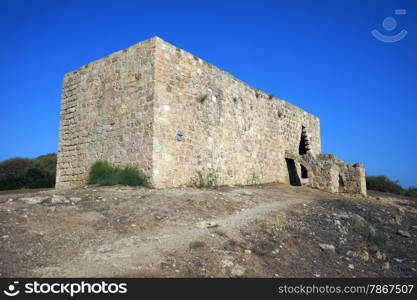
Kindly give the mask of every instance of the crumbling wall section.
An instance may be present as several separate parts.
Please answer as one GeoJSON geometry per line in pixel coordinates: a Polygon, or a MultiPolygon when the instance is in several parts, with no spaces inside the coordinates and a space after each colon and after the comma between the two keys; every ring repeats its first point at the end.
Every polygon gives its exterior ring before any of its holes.
{"type": "Polygon", "coordinates": [[[366,181],[365,170],[362,164],[357,163],[355,164],[345,164],[340,167],[340,174],[341,178],[340,179],[341,183],[340,192],[351,193],[366,195],[366,181]]]}
{"type": "Polygon", "coordinates": [[[294,160],[297,164],[297,170],[298,174],[301,174],[301,165],[307,169],[308,177],[302,181],[303,185],[322,190],[334,193],[342,192],[343,193],[350,193],[366,195],[366,186],[365,171],[364,166],[358,163],[354,164],[346,164],[341,160],[337,158],[334,154],[325,154],[313,155],[309,153],[302,155],[286,152],[286,157],[294,160]]]}

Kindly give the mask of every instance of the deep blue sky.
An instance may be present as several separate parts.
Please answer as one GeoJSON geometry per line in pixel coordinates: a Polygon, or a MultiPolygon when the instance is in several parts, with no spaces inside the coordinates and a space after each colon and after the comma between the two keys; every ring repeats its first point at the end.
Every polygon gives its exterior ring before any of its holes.
{"type": "Polygon", "coordinates": [[[85,64],[155,35],[208,61],[251,85],[292,103],[321,118],[322,152],[336,154],[347,162],[364,162],[368,175],[385,174],[406,186],[417,184],[417,1],[360,0],[318,1],[286,0],[245,2],[241,1],[126,1],[60,0],[46,1],[0,0],[0,55],[1,61],[0,88],[0,160],[18,156],[31,157],[57,151],[60,95],[63,75],[85,64]],[[397,43],[384,43],[375,39],[370,33],[375,28],[385,35],[393,35],[405,29],[409,34],[397,43]],[[395,17],[398,27],[390,32],[384,29],[381,22],[387,17],[395,17]],[[394,15],[394,9],[407,9],[407,15],[394,15]]]}

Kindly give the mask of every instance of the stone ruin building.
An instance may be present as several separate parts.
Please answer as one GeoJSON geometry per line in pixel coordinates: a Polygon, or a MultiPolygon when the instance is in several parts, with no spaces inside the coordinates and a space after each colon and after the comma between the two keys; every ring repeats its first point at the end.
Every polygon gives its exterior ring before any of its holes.
{"type": "Polygon", "coordinates": [[[294,185],[304,185],[331,192],[356,193],[366,195],[365,172],[362,164],[345,164],[333,154],[321,154],[320,125],[319,119],[295,106],[250,86],[197,57],[158,38],[154,37],[84,66],[64,76],[61,105],[56,188],[67,188],[87,183],[89,167],[97,160],[105,160],[116,165],[133,165],[146,173],[154,187],[159,188],[195,185],[208,181],[217,185],[245,185],[278,182],[294,185]]]}

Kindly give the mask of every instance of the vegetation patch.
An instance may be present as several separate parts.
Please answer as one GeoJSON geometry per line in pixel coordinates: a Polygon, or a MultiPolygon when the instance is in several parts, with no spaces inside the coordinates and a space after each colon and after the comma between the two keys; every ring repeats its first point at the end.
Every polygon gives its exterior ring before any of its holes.
{"type": "Polygon", "coordinates": [[[112,165],[105,161],[96,161],[91,167],[89,173],[89,184],[96,184],[104,186],[109,186],[118,184],[132,186],[149,186],[149,181],[147,176],[143,172],[139,170],[135,167],[131,166],[120,167],[112,165]]]}
{"type": "Polygon", "coordinates": [[[371,225],[362,217],[356,214],[355,214],[350,218],[350,222],[354,229],[360,234],[371,242],[377,245],[377,246],[381,246],[385,245],[386,241],[387,241],[388,237],[385,233],[377,229],[376,229],[371,225]]]}
{"type": "Polygon", "coordinates": [[[204,188],[213,189],[217,189],[219,185],[218,182],[218,178],[216,174],[212,173],[208,172],[210,173],[205,174],[199,171],[198,173],[197,171],[197,180],[196,184],[195,184],[197,188],[204,188]]]}
{"type": "Polygon", "coordinates": [[[410,187],[406,189],[401,186],[398,181],[393,181],[386,176],[380,175],[378,176],[367,176],[366,181],[367,189],[376,191],[392,193],[405,196],[413,197],[417,197],[417,187],[410,187]]]}
{"type": "Polygon", "coordinates": [[[31,159],[17,157],[0,162],[0,190],[8,190],[26,188],[50,188],[55,186],[56,166],[57,157],[55,153],[51,153],[31,159]]]}

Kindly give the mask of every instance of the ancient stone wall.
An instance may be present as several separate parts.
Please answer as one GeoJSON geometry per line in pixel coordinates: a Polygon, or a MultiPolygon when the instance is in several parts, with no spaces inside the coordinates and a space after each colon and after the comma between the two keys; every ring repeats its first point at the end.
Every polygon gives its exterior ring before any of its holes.
{"type": "Polygon", "coordinates": [[[278,182],[299,185],[305,185],[332,192],[366,193],[364,167],[358,164],[346,165],[333,155],[321,155],[320,123],[318,118],[284,101],[250,86],[227,73],[187,52],[157,38],[152,38],[87,65],[65,75],[62,94],[57,173],[57,187],[70,187],[86,183],[90,166],[97,160],[104,160],[117,165],[132,165],[146,172],[154,186],[159,188],[186,185],[239,185],[278,182]]]}
{"type": "Polygon", "coordinates": [[[57,188],[86,184],[88,169],[92,163],[98,160],[105,160],[118,165],[132,164],[145,171],[150,177],[152,173],[152,139],[154,86],[155,82],[154,69],[155,40],[151,39],[110,55],[104,58],[86,65],[75,71],[65,75],[63,83],[61,106],[57,173],[57,188]]]}
{"type": "Polygon", "coordinates": [[[298,154],[303,125],[308,138],[311,153],[316,154],[320,152],[320,131],[318,118],[286,102],[253,88],[229,74],[194,56],[157,38],[155,69],[156,67],[154,145],[154,184],[158,187],[189,185],[199,181],[200,177],[214,179],[217,184],[249,184],[273,182],[288,182],[288,172],[286,167],[284,154],[287,150],[298,154]],[[176,137],[177,132],[182,133],[180,138],[176,137]]]}
{"type": "Polygon", "coordinates": [[[339,192],[350,193],[360,194],[365,195],[367,194],[366,187],[366,181],[365,170],[362,164],[345,164],[340,167],[340,174],[341,178],[339,180],[340,187],[339,192]]]}

